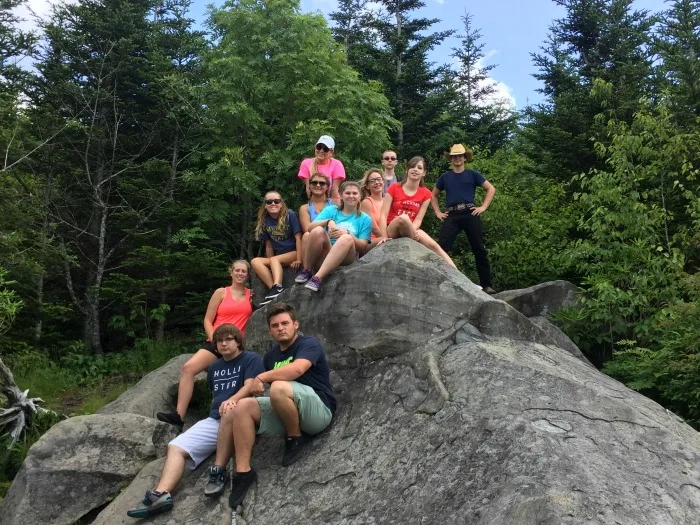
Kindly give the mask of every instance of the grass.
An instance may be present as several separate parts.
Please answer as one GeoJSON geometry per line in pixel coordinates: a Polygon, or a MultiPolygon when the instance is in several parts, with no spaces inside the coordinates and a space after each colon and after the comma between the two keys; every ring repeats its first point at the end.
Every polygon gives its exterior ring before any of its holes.
{"type": "MultiPolygon", "coordinates": [[[[65,417],[93,414],[103,406],[114,400],[149,372],[161,366],[174,356],[190,351],[190,347],[173,342],[158,344],[152,341],[138,341],[132,350],[103,356],[92,356],[76,353],[62,357],[58,362],[51,361],[46,354],[33,350],[26,350],[2,357],[6,365],[12,370],[16,383],[21,390],[29,390],[29,397],[41,397],[44,401],[43,406],[65,417]]],[[[35,419],[27,435],[8,449],[7,444],[0,441],[0,497],[4,497],[12,480],[20,468],[29,449],[60,418],[47,416],[35,419]]]]}

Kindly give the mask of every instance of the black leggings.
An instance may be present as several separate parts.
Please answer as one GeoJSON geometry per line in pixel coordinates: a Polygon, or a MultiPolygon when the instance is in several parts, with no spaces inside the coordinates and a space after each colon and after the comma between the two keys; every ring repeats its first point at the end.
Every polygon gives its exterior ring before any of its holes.
{"type": "Polygon", "coordinates": [[[448,216],[444,219],[439,239],[439,245],[448,253],[451,251],[453,244],[460,231],[464,231],[466,235],[476,262],[476,267],[480,282],[482,287],[492,286],[488,256],[486,248],[483,243],[482,226],[482,222],[479,216],[475,216],[471,214],[471,210],[466,210],[449,212],[448,216]]]}

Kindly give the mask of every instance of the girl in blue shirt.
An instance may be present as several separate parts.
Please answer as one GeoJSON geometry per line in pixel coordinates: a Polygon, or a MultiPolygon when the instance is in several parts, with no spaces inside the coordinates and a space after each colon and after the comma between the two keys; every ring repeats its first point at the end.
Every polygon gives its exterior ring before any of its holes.
{"type": "Polygon", "coordinates": [[[347,181],[340,186],[340,206],[326,206],[310,225],[308,239],[304,246],[304,268],[294,281],[298,283],[306,283],[306,288],[317,292],[324,278],[339,266],[348,265],[355,261],[360,253],[364,253],[370,238],[372,226],[371,218],[359,209],[361,198],[361,188],[357,182],[347,181]],[[319,264],[318,271],[314,275],[313,270],[319,264]]]}

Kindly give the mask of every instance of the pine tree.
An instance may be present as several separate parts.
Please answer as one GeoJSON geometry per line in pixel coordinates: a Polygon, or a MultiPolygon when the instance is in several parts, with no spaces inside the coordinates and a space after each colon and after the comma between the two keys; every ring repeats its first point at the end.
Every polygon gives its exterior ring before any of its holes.
{"type": "Polygon", "coordinates": [[[593,151],[592,138],[604,139],[594,117],[604,111],[607,117],[630,121],[639,106],[639,100],[651,90],[652,71],[649,47],[652,19],[645,10],[632,10],[632,0],[555,0],[557,4],[566,8],[566,16],[552,23],[549,37],[541,53],[532,55],[539,72],[534,76],[545,83],[541,90],[547,98],[545,103],[529,108],[527,115],[530,121],[525,130],[525,136],[529,145],[528,153],[544,176],[565,180],[600,164],[593,151]],[[613,94],[604,101],[594,99],[589,96],[597,78],[612,85],[613,94]]]}
{"type": "Polygon", "coordinates": [[[655,45],[662,60],[660,68],[664,81],[664,86],[669,92],[676,117],[686,128],[695,124],[695,119],[700,116],[700,0],[675,0],[669,9],[661,17],[660,36],[655,45]]]}
{"type": "Polygon", "coordinates": [[[473,27],[471,15],[466,14],[461,18],[464,25],[460,47],[452,49],[452,56],[458,61],[459,69],[452,74],[450,80],[455,91],[455,104],[452,113],[458,120],[460,134],[468,144],[482,147],[494,151],[506,144],[516,125],[516,116],[506,101],[495,99],[496,87],[489,74],[496,66],[495,64],[484,65],[485,53],[480,30],[473,27]]]}

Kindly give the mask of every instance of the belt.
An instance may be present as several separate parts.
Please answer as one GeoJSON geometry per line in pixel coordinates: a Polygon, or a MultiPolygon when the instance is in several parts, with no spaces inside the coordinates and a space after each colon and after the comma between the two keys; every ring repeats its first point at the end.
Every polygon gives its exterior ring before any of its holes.
{"type": "Polygon", "coordinates": [[[473,208],[476,206],[472,203],[460,203],[446,208],[447,213],[448,212],[455,211],[460,211],[473,208]]]}

